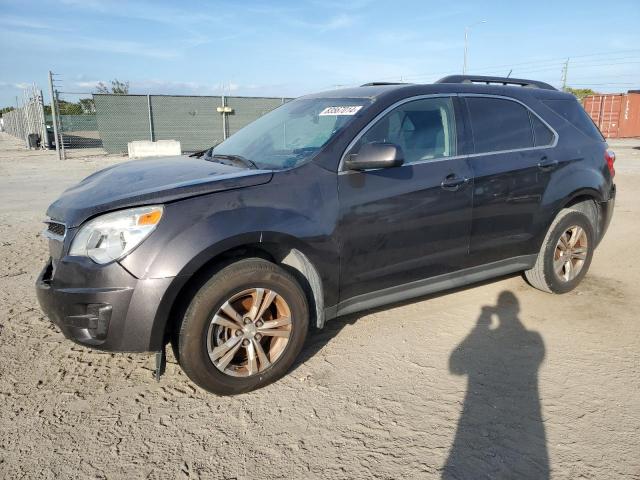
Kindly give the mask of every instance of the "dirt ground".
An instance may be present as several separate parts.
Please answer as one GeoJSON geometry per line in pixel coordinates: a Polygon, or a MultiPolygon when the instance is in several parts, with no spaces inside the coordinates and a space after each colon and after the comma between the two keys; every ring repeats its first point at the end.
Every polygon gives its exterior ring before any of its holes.
{"type": "Polygon", "coordinates": [[[0,134],[0,478],[542,478],[577,479],[640,479],[640,166],[640,141],[611,142],[617,153],[618,200],[612,226],[596,253],[589,275],[576,291],[559,297],[532,290],[518,275],[330,322],[326,329],[310,337],[299,364],[285,378],[262,390],[235,397],[219,398],[194,387],[170,357],[166,373],[158,384],[152,379],[153,355],[107,354],[83,348],[65,340],[38,309],[33,284],[48,255],[41,233],[45,208],[67,187],[96,170],[124,159],[112,156],[81,157],[59,163],[52,152],[29,152],[7,134],[0,134]]]}

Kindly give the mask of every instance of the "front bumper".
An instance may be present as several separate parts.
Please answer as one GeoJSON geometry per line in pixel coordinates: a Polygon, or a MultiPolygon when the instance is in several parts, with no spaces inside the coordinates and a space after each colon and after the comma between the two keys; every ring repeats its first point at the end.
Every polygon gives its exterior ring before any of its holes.
{"type": "Polygon", "coordinates": [[[150,279],[137,279],[116,262],[106,265],[98,265],[86,258],[76,257],[65,257],[53,264],[50,259],[36,281],[37,298],[43,311],[61,330],[64,335],[77,343],[101,350],[125,352],[157,351],[162,345],[164,333],[156,330],[164,328],[164,321],[158,322],[158,318],[166,318],[162,305],[162,301],[174,278],[150,279]]]}

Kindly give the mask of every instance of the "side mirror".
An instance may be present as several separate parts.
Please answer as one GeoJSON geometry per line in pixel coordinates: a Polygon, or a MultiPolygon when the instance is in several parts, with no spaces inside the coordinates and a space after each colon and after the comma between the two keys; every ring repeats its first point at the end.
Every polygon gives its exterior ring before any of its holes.
{"type": "Polygon", "coordinates": [[[383,168],[388,168],[403,165],[404,157],[401,147],[393,143],[375,142],[363,144],[358,153],[353,154],[349,154],[345,160],[344,167],[349,170],[359,170],[383,168]]]}

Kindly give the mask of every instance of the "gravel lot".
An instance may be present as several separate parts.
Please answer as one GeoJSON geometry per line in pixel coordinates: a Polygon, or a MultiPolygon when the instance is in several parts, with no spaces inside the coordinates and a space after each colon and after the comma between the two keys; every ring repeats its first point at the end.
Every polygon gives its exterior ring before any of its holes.
{"type": "Polygon", "coordinates": [[[0,478],[527,478],[598,479],[640,479],[640,212],[640,141],[611,142],[618,154],[617,169],[618,198],[613,224],[595,256],[590,273],[578,290],[563,296],[548,295],[528,287],[519,275],[329,322],[326,329],[310,337],[301,361],[286,378],[262,390],[236,397],[218,398],[193,386],[170,357],[166,374],[158,384],[152,379],[153,355],[108,354],[92,351],[67,342],[38,309],[33,284],[47,257],[45,241],[40,236],[45,209],[65,188],[96,170],[124,159],[112,156],[81,157],[59,163],[52,152],[29,152],[5,133],[0,135],[0,478]]]}

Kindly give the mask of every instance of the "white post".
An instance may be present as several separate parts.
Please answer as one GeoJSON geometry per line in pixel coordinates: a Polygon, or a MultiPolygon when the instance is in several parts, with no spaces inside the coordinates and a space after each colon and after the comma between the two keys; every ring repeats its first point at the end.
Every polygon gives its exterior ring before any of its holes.
{"type": "Polygon", "coordinates": [[[153,142],[154,140],[154,132],[153,125],[152,112],[150,95],[148,93],[147,97],[148,117],[149,127],[150,141],[153,142]]]}
{"type": "Polygon", "coordinates": [[[59,160],[62,160],[60,146],[61,141],[58,135],[57,115],[56,110],[56,101],[55,94],[53,86],[53,73],[49,70],[49,83],[51,99],[51,103],[52,121],[54,133],[56,152],[59,160]]]}

